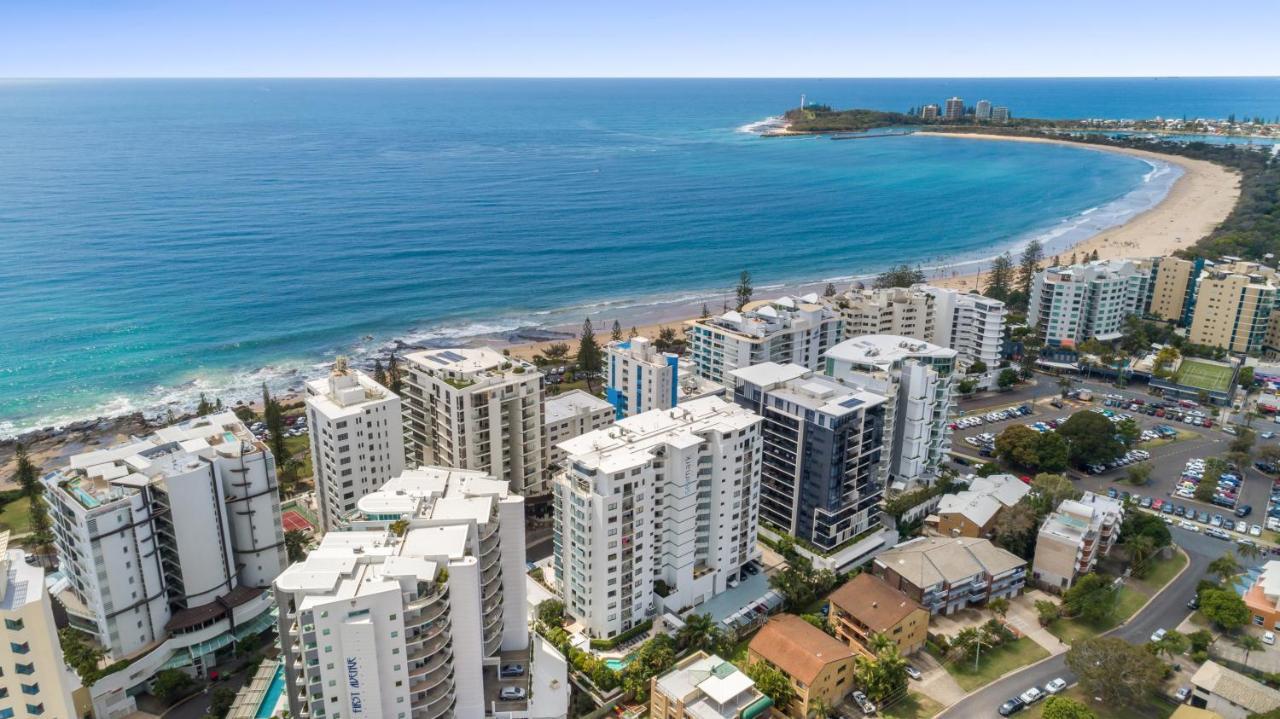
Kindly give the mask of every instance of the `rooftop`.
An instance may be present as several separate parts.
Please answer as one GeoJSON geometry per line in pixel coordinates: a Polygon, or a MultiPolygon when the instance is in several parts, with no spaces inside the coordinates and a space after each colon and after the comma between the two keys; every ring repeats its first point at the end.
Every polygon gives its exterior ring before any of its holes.
{"type": "Polygon", "coordinates": [[[943,582],[954,583],[981,574],[995,576],[1026,566],[1026,561],[982,538],[960,537],[956,538],[924,537],[904,543],[881,554],[874,560],[876,564],[890,569],[917,587],[926,588],[943,582]]]}
{"type": "Polygon", "coordinates": [[[731,719],[763,697],[750,678],[732,664],[715,655],[710,655],[700,651],[679,662],[674,669],[657,678],[657,686],[667,696],[684,703],[686,712],[699,719],[731,719]]]}
{"type": "Polygon", "coordinates": [[[489,347],[428,350],[406,354],[406,360],[433,375],[438,373],[455,388],[462,389],[473,384],[492,385],[511,376],[529,375],[521,379],[532,379],[542,376],[531,363],[505,356],[489,347]]]}
{"type": "Polygon", "coordinates": [[[400,475],[389,480],[380,488],[357,501],[357,510],[352,517],[353,522],[360,519],[383,520],[391,516],[404,519],[473,520],[478,524],[483,524],[490,520],[495,503],[517,496],[510,492],[508,482],[495,479],[484,472],[431,466],[405,470],[400,475]]]}
{"type": "Polygon", "coordinates": [[[806,409],[837,417],[883,404],[888,400],[882,395],[818,374],[799,365],[767,362],[732,371],[732,375],[742,382],[758,386],[772,395],[806,409]]]}
{"type": "Polygon", "coordinates": [[[385,401],[395,396],[390,391],[362,372],[346,365],[344,358],[339,358],[330,374],[326,377],[306,382],[307,402],[325,416],[360,413],[365,405],[385,401]]]}
{"type": "Polygon", "coordinates": [[[0,587],[0,611],[13,611],[18,610],[30,603],[40,602],[43,598],[45,589],[44,580],[44,572],[41,568],[27,564],[25,552],[20,549],[7,550],[9,531],[0,533],[2,539],[0,550],[0,569],[3,573],[3,583],[0,587]]]}
{"type": "Polygon", "coordinates": [[[833,605],[847,612],[875,632],[890,631],[914,611],[923,609],[920,605],[898,589],[890,586],[877,576],[863,572],[834,591],[829,598],[833,605]]]}
{"type": "Polygon", "coordinates": [[[712,432],[729,433],[753,427],[762,420],[754,413],[717,397],[705,397],[684,402],[674,409],[653,410],[620,420],[611,427],[597,430],[561,443],[559,447],[565,451],[571,462],[608,473],[619,471],[647,463],[657,447],[668,445],[682,447],[696,446],[703,441],[699,433],[712,432]]]}
{"type": "Polygon", "coordinates": [[[1250,714],[1265,713],[1280,707],[1280,692],[1264,685],[1240,673],[1222,666],[1209,659],[1191,677],[1192,684],[1243,708],[1250,714]]]}
{"type": "Polygon", "coordinates": [[[957,356],[957,351],[925,341],[896,335],[867,335],[846,340],[832,347],[826,354],[827,358],[887,369],[897,362],[914,357],[953,358],[957,356]]]}
{"type": "Polygon", "coordinates": [[[791,677],[806,684],[812,684],[826,666],[832,663],[850,659],[855,655],[849,647],[803,619],[793,614],[781,614],[770,619],[750,642],[749,648],[791,677]]]}
{"type": "Polygon", "coordinates": [[[450,560],[466,556],[467,527],[412,528],[401,538],[388,531],[332,532],[324,535],[319,546],[312,551],[303,562],[293,564],[276,578],[275,585],[282,591],[306,594],[311,605],[334,599],[349,599],[362,594],[392,590],[399,592],[401,577],[416,582],[434,581],[440,568],[450,560]]]}
{"type": "Polygon", "coordinates": [[[575,389],[555,396],[546,398],[544,408],[544,423],[550,425],[581,414],[599,411],[612,413],[614,408],[609,402],[580,389],[575,389]]]}
{"type": "Polygon", "coordinates": [[[790,329],[809,329],[824,320],[835,320],[837,316],[822,304],[816,294],[808,294],[795,298],[786,296],[771,300],[762,300],[749,303],[740,311],[730,311],[709,318],[693,320],[687,324],[731,332],[749,340],[762,340],[775,333],[790,329]]]}

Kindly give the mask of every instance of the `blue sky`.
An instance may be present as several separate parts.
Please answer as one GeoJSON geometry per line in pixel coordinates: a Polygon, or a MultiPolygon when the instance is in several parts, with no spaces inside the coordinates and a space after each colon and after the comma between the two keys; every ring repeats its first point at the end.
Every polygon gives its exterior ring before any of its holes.
{"type": "Polygon", "coordinates": [[[915,0],[703,1],[637,0],[633,2],[406,0],[255,0],[1,0],[0,5],[0,77],[393,76],[547,76],[880,77],[1216,75],[1280,75],[1280,7],[1275,0],[1241,0],[1228,4],[1170,1],[1048,3],[1043,0],[946,2],[915,0]]]}

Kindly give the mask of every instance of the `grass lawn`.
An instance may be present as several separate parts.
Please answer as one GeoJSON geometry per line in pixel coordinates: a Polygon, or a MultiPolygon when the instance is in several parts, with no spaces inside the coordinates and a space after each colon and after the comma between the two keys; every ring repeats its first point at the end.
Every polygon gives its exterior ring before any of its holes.
{"type": "Polygon", "coordinates": [[[889,706],[882,706],[879,715],[885,719],[929,719],[939,713],[944,707],[938,702],[922,694],[909,691],[903,699],[889,706]]]}
{"type": "Polygon", "coordinates": [[[313,477],[313,470],[311,462],[310,443],[309,433],[298,436],[285,438],[285,447],[290,456],[302,463],[298,474],[299,478],[313,477]]]}
{"type": "Polygon", "coordinates": [[[1029,638],[1024,637],[994,649],[983,651],[976,669],[972,659],[959,660],[951,662],[939,660],[962,689],[967,692],[982,687],[1008,672],[1031,664],[1048,656],[1048,652],[1029,638]]]}
{"type": "Polygon", "coordinates": [[[1137,612],[1147,600],[1173,579],[1186,564],[1187,558],[1181,553],[1175,553],[1172,558],[1155,562],[1147,577],[1140,580],[1131,580],[1121,588],[1120,597],[1112,617],[1101,622],[1092,623],[1077,619],[1058,619],[1048,627],[1049,631],[1063,641],[1069,644],[1075,641],[1091,637],[1114,628],[1137,612]]]}
{"type": "Polygon", "coordinates": [[[30,505],[27,499],[20,497],[6,504],[0,512],[0,531],[7,530],[16,535],[25,533],[29,531],[30,511],[30,505]]]}
{"type": "MultiPolygon", "coordinates": [[[[1059,694],[1084,704],[1100,719],[1167,719],[1177,707],[1172,703],[1156,696],[1136,707],[1113,706],[1097,702],[1088,696],[1076,685],[1059,694]]],[[[1041,719],[1044,711],[1045,701],[1040,701],[1018,714],[1019,719],[1041,719]]]]}
{"type": "Polygon", "coordinates": [[[1153,595],[1161,588],[1171,581],[1186,564],[1187,560],[1184,554],[1176,552],[1172,558],[1156,562],[1145,578],[1134,581],[1135,588],[1149,596],[1153,595]]]}
{"type": "Polygon", "coordinates": [[[1192,359],[1184,359],[1181,364],[1175,376],[1175,382],[1179,384],[1212,391],[1226,392],[1229,388],[1232,376],[1232,369],[1226,366],[1222,366],[1192,359]]]}

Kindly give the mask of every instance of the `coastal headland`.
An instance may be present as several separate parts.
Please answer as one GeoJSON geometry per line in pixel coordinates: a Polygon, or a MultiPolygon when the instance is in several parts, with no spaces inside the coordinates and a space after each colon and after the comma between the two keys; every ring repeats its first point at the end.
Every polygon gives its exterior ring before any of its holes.
{"type": "MultiPolygon", "coordinates": [[[[923,141],[1025,142],[1068,146],[1084,151],[1119,153],[1178,166],[1183,172],[1159,203],[1120,225],[1103,229],[1067,248],[1054,251],[1059,255],[1098,253],[1099,258],[1162,256],[1189,247],[1208,234],[1230,214],[1240,196],[1240,176],[1236,171],[1208,161],[1137,149],[1087,144],[1057,139],[990,133],[960,133],[928,131],[914,134],[923,141]]],[[[495,340],[487,343],[523,359],[530,359],[558,340],[514,343],[495,340]]],[[[951,276],[930,277],[929,282],[938,286],[966,290],[980,290],[982,282],[981,271],[951,276]]],[[[635,327],[640,336],[655,337],[662,327],[677,327],[694,316],[672,319],[656,317],[635,327]]],[[[855,274],[858,268],[831,268],[825,274],[855,274]]],[[[567,326],[553,329],[576,331],[576,327],[567,326]]],[[[770,134],[785,133],[785,128],[778,128],[770,134]]],[[[608,328],[596,327],[597,335],[608,328]]]]}

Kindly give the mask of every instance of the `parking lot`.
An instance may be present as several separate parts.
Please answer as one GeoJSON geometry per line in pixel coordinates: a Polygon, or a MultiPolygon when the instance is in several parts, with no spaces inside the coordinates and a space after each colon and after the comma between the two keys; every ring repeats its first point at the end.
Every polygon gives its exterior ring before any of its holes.
{"type": "Polygon", "coordinates": [[[495,707],[500,711],[513,711],[522,710],[526,707],[529,688],[529,649],[501,652],[500,666],[485,666],[483,672],[486,707],[495,707]],[[526,698],[512,701],[504,701],[501,697],[502,689],[522,689],[526,698]],[[520,668],[519,675],[501,676],[500,667],[506,667],[517,664],[520,668]]]}

